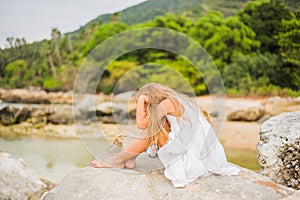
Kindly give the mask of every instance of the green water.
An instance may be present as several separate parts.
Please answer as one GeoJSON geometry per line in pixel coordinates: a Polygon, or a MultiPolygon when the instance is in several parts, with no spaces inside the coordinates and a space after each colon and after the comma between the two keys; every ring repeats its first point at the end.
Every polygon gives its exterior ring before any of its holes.
{"type": "Polygon", "coordinates": [[[61,181],[63,177],[75,169],[87,166],[94,155],[102,152],[110,145],[107,141],[103,139],[85,140],[81,141],[80,139],[49,139],[27,138],[22,138],[6,139],[0,138],[0,150],[7,152],[12,155],[12,157],[19,159],[20,158],[24,160],[28,166],[36,172],[40,177],[45,178],[55,183],[57,183],[61,181]],[[87,148],[86,150],[85,145],[87,148]]]}
{"type": "Polygon", "coordinates": [[[242,167],[250,169],[254,171],[258,171],[260,170],[260,166],[256,159],[257,157],[257,151],[232,149],[225,149],[226,154],[227,158],[228,161],[236,164],[242,167]]]}
{"type": "MultiPolygon", "coordinates": [[[[87,139],[83,140],[77,139],[49,139],[27,138],[18,138],[8,139],[0,138],[0,150],[10,153],[15,158],[22,158],[30,168],[34,170],[40,177],[45,178],[55,183],[61,182],[62,178],[75,169],[87,166],[94,155],[97,155],[109,147],[109,142],[104,139],[87,139]]],[[[225,149],[228,161],[238,165],[255,171],[259,170],[259,166],[256,160],[257,152],[253,151],[241,150],[225,149]]]]}

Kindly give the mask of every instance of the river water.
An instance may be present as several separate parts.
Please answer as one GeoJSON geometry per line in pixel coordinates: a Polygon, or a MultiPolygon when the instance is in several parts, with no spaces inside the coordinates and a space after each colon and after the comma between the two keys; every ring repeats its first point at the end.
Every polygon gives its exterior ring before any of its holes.
{"type": "MultiPolygon", "coordinates": [[[[104,138],[90,139],[85,139],[83,142],[79,139],[47,139],[24,137],[8,139],[0,138],[0,150],[7,152],[15,158],[22,158],[30,168],[34,170],[40,177],[45,178],[55,183],[59,183],[62,179],[65,176],[72,171],[79,168],[87,166],[95,153],[96,152],[102,153],[110,146],[109,142],[104,138]],[[86,150],[85,146],[89,147],[86,150]]],[[[225,149],[228,161],[253,170],[257,171],[259,168],[258,164],[256,160],[257,152],[246,150],[225,149]]]]}
{"type": "Polygon", "coordinates": [[[0,150],[7,152],[15,158],[19,159],[20,158],[24,160],[28,166],[36,172],[40,177],[45,178],[55,183],[57,183],[61,181],[63,177],[75,169],[87,166],[92,158],[94,157],[86,150],[85,145],[88,145],[89,148],[92,148],[100,153],[104,151],[110,144],[104,139],[84,140],[84,146],[80,139],[46,139],[23,137],[19,138],[8,139],[0,138],[0,150]]]}

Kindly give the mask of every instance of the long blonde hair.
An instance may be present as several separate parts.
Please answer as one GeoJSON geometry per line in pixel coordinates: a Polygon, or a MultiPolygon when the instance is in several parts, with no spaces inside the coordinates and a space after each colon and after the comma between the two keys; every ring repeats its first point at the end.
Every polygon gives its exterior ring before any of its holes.
{"type": "Polygon", "coordinates": [[[146,105],[145,110],[150,120],[149,127],[148,125],[147,130],[146,145],[148,146],[151,144],[165,144],[168,140],[168,135],[170,131],[169,124],[165,116],[158,120],[157,114],[158,108],[159,103],[166,99],[169,99],[175,107],[175,115],[180,117],[183,113],[183,108],[177,99],[175,91],[168,87],[160,84],[154,83],[150,83],[143,86],[139,91],[137,97],[141,95],[146,95],[149,99],[147,106],[146,105]]]}

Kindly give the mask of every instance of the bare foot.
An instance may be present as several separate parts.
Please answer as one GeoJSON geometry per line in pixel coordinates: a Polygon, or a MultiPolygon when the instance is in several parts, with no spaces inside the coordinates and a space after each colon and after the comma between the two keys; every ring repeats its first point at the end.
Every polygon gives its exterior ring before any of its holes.
{"type": "Polygon", "coordinates": [[[92,160],[91,163],[94,168],[121,168],[119,169],[125,168],[125,164],[120,162],[117,162],[113,157],[109,157],[104,159],[98,160],[92,160]]]}
{"type": "Polygon", "coordinates": [[[110,157],[100,160],[93,160],[91,161],[91,165],[95,168],[118,168],[120,169],[125,168],[130,169],[134,169],[136,166],[135,158],[126,161],[125,164],[119,163],[113,160],[114,159],[110,157]]]}
{"type": "Polygon", "coordinates": [[[133,159],[127,160],[125,164],[125,168],[130,169],[134,169],[136,166],[135,158],[133,159]]]}

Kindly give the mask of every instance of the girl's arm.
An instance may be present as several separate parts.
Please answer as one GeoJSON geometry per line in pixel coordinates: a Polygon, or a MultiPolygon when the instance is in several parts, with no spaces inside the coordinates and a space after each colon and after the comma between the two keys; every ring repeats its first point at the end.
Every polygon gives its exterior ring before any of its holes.
{"type": "MultiPolygon", "coordinates": [[[[149,117],[146,112],[146,108],[149,100],[147,96],[145,95],[141,95],[138,99],[137,104],[136,117],[137,127],[140,129],[144,129],[148,127],[149,121],[149,117]]],[[[157,114],[158,114],[158,118],[160,118],[167,114],[169,114],[174,116],[178,116],[182,115],[178,113],[173,103],[168,99],[164,99],[166,100],[161,101],[158,107],[157,114]]],[[[177,105],[180,106],[181,106],[181,104],[177,105]]]]}
{"type": "MultiPolygon", "coordinates": [[[[166,100],[161,101],[159,105],[161,109],[162,107],[164,114],[171,114],[171,115],[175,113],[175,108],[173,104],[169,99],[164,99],[166,100]]],[[[160,117],[162,117],[161,115],[160,117]]]]}
{"type": "Polygon", "coordinates": [[[158,117],[160,118],[167,114],[178,117],[182,115],[182,106],[178,101],[178,108],[176,109],[174,105],[171,101],[170,99],[166,99],[160,102],[162,103],[159,104],[158,117]]]}

